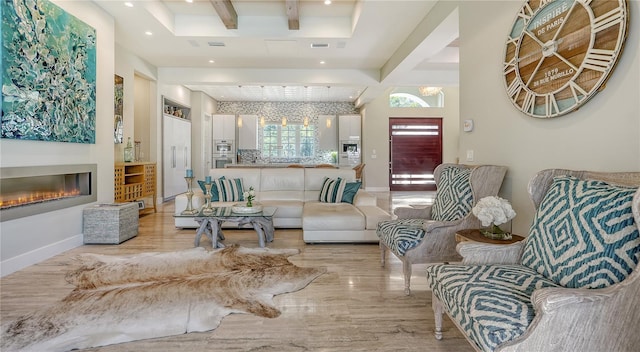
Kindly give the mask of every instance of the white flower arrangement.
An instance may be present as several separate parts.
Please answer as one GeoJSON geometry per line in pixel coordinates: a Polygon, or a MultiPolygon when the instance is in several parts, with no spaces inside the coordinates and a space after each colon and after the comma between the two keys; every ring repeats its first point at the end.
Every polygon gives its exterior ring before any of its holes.
{"type": "Polygon", "coordinates": [[[248,191],[243,192],[243,196],[247,201],[246,206],[248,207],[252,207],[253,205],[252,203],[255,198],[255,192],[253,186],[251,186],[248,191]]]}
{"type": "Polygon", "coordinates": [[[483,226],[498,225],[505,223],[514,218],[516,214],[512,208],[508,200],[494,196],[489,196],[481,199],[478,202],[472,209],[473,214],[480,220],[483,226]]]}

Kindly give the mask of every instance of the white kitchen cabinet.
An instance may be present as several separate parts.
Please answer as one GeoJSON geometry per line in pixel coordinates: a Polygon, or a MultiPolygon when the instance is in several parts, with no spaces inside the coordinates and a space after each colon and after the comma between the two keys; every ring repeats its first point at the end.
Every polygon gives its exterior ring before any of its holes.
{"type": "Polygon", "coordinates": [[[318,126],[317,124],[319,139],[319,146],[318,146],[320,150],[331,150],[336,151],[338,148],[338,128],[335,115],[319,115],[318,118],[318,126]]]}
{"type": "Polygon", "coordinates": [[[338,129],[339,137],[339,141],[354,140],[361,140],[361,115],[341,115],[338,117],[339,123],[338,129]]]}
{"type": "Polygon", "coordinates": [[[237,122],[238,126],[238,149],[249,149],[254,150],[258,149],[258,115],[239,115],[237,122]]]}
{"type": "Polygon", "coordinates": [[[213,115],[212,128],[213,140],[236,140],[236,119],[235,115],[228,115],[217,114],[213,115]]]}
{"type": "Polygon", "coordinates": [[[163,198],[165,201],[173,198],[177,195],[187,191],[186,183],[184,179],[187,169],[191,169],[191,121],[186,119],[175,117],[167,114],[163,114],[163,161],[162,165],[163,173],[163,198]]]}

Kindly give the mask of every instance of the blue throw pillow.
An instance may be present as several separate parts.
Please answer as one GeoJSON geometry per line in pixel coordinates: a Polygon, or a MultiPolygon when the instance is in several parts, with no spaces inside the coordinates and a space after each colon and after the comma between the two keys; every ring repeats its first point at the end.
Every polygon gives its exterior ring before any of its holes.
{"type": "MultiPolygon", "coordinates": [[[[211,193],[211,201],[219,201],[219,194],[218,189],[215,182],[212,182],[211,193]]],[[[198,180],[197,182],[202,190],[202,192],[206,194],[205,183],[206,182],[202,180],[198,180]]],[[[220,179],[224,179],[223,175],[220,179]]]]}
{"type": "Polygon", "coordinates": [[[357,192],[360,188],[361,186],[361,182],[347,182],[345,185],[344,190],[341,201],[344,202],[348,203],[353,204],[354,198],[357,192]]]}
{"type": "Polygon", "coordinates": [[[346,182],[342,179],[338,177],[337,179],[332,179],[325,177],[323,181],[319,198],[320,202],[331,203],[341,203],[343,194],[346,182]]]}
{"type": "Polygon", "coordinates": [[[637,188],[613,185],[597,180],[583,180],[570,176],[557,176],[542,201],[535,215],[522,257],[522,264],[563,286],[571,288],[603,288],[622,281],[631,273],[638,263],[637,256],[640,252],[640,235],[632,213],[633,196],[637,188]]]}

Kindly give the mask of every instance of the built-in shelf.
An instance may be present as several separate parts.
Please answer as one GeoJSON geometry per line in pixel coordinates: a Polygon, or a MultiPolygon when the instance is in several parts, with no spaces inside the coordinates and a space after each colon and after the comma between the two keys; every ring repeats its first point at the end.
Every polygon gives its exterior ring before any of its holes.
{"type": "Polygon", "coordinates": [[[191,108],[185,105],[179,103],[170,99],[163,97],[163,114],[179,118],[190,120],[191,108]]]}
{"type": "Polygon", "coordinates": [[[149,208],[145,207],[140,211],[151,211],[156,212],[156,163],[142,162],[139,163],[120,163],[115,165],[115,178],[114,197],[116,202],[135,202],[143,200],[145,198],[152,198],[153,207],[149,208]]]}

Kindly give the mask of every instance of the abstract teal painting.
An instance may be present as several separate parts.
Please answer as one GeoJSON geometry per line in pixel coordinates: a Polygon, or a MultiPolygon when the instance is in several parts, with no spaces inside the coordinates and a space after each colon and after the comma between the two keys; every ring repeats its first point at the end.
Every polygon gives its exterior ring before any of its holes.
{"type": "Polygon", "coordinates": [[[95,143],[96,109],[96,33],[95,29],[69,14],[56,5],[46,0],[0,0],[2,49],[0,55],[0,66],[2,73],[2,102],[1,137],[14,139],[82,143],[95,143]]]}

